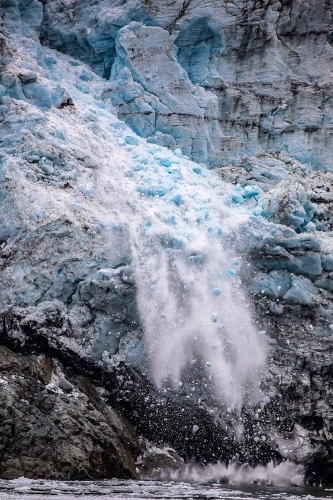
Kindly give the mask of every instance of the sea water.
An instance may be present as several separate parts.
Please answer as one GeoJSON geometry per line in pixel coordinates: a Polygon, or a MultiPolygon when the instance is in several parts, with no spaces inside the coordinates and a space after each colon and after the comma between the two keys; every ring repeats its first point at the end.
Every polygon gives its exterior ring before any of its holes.
{"type": "Polygon", "coordinates": [[[325,487],[280,487],[269,485],[222,485],[218,483],[205,484],[170,481],[145,481],[123,480],[89,481],[55,481],[33,480],[21,478],[10,481],[0,480],[0,500],[7,500],[18,499],[22,500],[35,498],[45,500],[53,498],[60,500],[70,500],[78,498],[88,500],[110,499],[114,500],[131,499],[158,499],[162,500],[175,499],[205,499],[250,500],[294,500],[298,499],[311,500],[317,498],[333,499],[333,488],[325,487]]]}

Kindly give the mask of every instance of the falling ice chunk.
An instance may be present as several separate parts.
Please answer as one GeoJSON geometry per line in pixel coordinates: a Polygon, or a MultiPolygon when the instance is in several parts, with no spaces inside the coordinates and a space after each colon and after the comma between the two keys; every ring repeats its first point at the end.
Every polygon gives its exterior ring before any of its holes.
{"type": "Polygon", "coordinates": [[[259,331],[259,335],[262,336],[264,336],[266,333],[266,331],[259,331]]]}
{"type": "Polygon", "coordinates": [[[136,137],[128,135],[126,135],[125,138],[125,142],[130,145],[138,145],[139,143],[138,139],[136,137]]]}
{"type": "Polygon", "coordinates": [[[332,331],[333,329],[333,324],[330,324],[329,327],[332,331]]]}
{"type": "Polygon", "coordinates": [[[166,318],[166,314],[165,313],[161,313],[160,317],[162,318],[166,318]]]}
{"type": "Polygon", "coordinates": [[[270,403],[270,398],[267,396],[266,396],[262,398],[262,402],[266,404],[270,403]]]}
{"type": "Polygon", "coordinates": [[[252,185],[247,185],[249,186],[245,186],[243,191],[244,191],[242,195],[245,198],[250,198],[260,194],[263,191],[258,186],[252,185]]]}
{"type": "Polygon", "coordinates": [[[191,255],[188,260],[189,260],[189,262],[195,265],[200,265],[202,263],[203,255],[204,254],[198,253],[191,255]]]}
{"type": "Polygon", "coordinates": [[[233,194],[232,195],[232,200],[234,203],[241,204],[243,203],[243,198],[241,194],[235,193],[233,194]]]}
{"type": "Polygon", "coordinates": [[[196,425],[194,425],[192,431],[193,435],[194,434],[199,430],[199,427],[196,425]]]}
{"type": "Polygon", "coordinates": [[[218,324],[217,327],[219,330],[224,330],[225,326],[224,324],[218,324]]]}
{"type": "Polygon", "coordinates": [[[236,273],[236,271],[234,269],[230,268],[226,270],[226,275],[230,278],[231,278],[235,277],[236,273]]]}
{"type": "Polygon", "coordinates": [[[179,387],[182,387],[183,383],[181,381],[178,383],[179,387]]]}
{"type": "Polygon", "coordinates": [[[215,323],[217,322],[217,319],[218,317],[216,313],[212,313],[211,317],[211,321],[215,323]]]}
{"type": "Polygon", "coordinates": [[[156,159],[160,164],[161,165],[168,168],[169,167],[173,164],[172,160],[166,157],[159,156],[155,156],[156,159]]]}
{"type": "Polygon", "coordinates": [[[209,367],[211,367],[211,363],[210,362],[206,362],[206,366],[209,367]]]}
{"type": "Polygon", "coordinates": [[[176,205],[180,205],[182,201],[182,195],[180,194],[175,194],[172,199],[172,200],[176,205]]]}
{"type": "Polygon", "coordinates": [[[166,222],[169,224],[174,225],[178,224],[177,223],[176,218],[174,215],[172,215],[168,217],[166,222]]]}
{"type": "Polygon", "coordinates": [[[255,435],[254,440],[256,443],[259,442],[260,439],[257,435],[256,437],[255,435]]]}
{"type": "Polygon", "coordinates": [[[221,295],[221,290],[217,288],[214,288],[212,292],[212,293],[214,297],[219,297],[217,296],[221,295]]]}
{"type": "Polygon", "coordinates": [[[208,230],[208,232],[211,236],[216,237],[221,237],[222,235],[222,228],[219,226],[213,226],[215,227],[210,227],[208,230]]]}

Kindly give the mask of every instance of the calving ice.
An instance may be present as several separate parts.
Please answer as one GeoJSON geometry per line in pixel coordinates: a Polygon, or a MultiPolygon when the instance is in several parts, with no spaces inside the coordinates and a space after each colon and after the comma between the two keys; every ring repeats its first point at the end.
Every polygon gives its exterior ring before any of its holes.
{"type": "MultiPolygon", "coordinates": [[[[147,145],[143,142],[130,149],[134,149],[134,167],[125,173],[132,182],[129,201],[133,211],[126,211],[124,221],[133,220],[129,223],[132,245],[134,273],[138,291],[137,298],[149,354],[150,371],[154,380],[161,387],[164,383],[175,388],[182,386],[182,381],[196,379],[198,394],[193,394],[199,401],[201,392],[240,409],[244,398],[255,403],[258,397],[260,374],[264,361],[264,342],[259,337],[251,319],[250,304],[244,295],[238,273],[242,263],[235,250],[239,225],[245,223],[249,215],[248,211],[234,203],[234,189],[203,167],[193,163],[178,150],[174,154],[156,145],[147,145]]],[[[125,136],[125,142],[134,143],[125,136]]]]}
{"type": "Polygon", "coordinates": [[[215,1],[196,2],[124,1],[19,0],[2,2],[0,9],[0,311],[2,330],[0,342],[1,398],[0,435],[5,451],[0,457],[0,478],[7,479],[23,477],[68,479],[153,477],[158,468],[164,478],[252,482],[270,477],[276,485],[292,462],[286,484],[300,484],[304,475],[313,483],[332,478],[332,331],[333,211],[331,159],[331,5],[324,1],[259,3],[215,1]],[[192,460],[212,467],[188,466],[192,460]]]}

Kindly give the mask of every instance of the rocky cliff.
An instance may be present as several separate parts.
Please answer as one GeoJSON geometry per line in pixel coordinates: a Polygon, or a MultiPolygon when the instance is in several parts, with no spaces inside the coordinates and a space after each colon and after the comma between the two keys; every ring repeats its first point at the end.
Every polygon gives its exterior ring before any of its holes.
{"type": "Polygon", "coordinates": [[[134,461],[144,445],[138,443],[132,424],[139,434],[157,443],[171,445],[185,459],[260,462],[287,459],[306,464],[308,477],[332,479],[332,450],[333,238],[333,183],[331,157],[331,18],[333,6],[326,1],[174,1],[5,1],[0,8],[1,22],[0,146],[1,176],[0,287],[2,325],[0,367],[3,377],[2,389],[8,400],[0,418],[0,477],[37,476],[60,478],[127,477],[135,475],[134,461]],[[180,291],[192,323],[198,321],[194,309],[209,313],[210,342],[208,348],[200,334],[185,340],[191,366],[182,366],[182,382],[157,385],[151,373],[152,345],[148,343],[149,317],[157,329],[173,314],[181,316],[180,291]],[[209,282],[213,298],[207,302],[204,292],[195,303],[186,291],[212,269],[220,248],[227,249],[220,285],[209,282]],[[245,385],[244,406],[215,397],[220,352],[236,392],[245,385]],[[232,300],[242,287],[243,300],[233,303],[239,325],[236,333],[229,324],[222,297],[232,300]],[[266,352],[266,362],[242,366],[244,350],[255,359],[258,345],[266,352]],[[166,294],[158,277],[165,274],[168,296],[159,306],[159,297],[166,294]],[[252,388],[249,372],[260,378],[260,387],[252,388]],[[140,296],[156,307],[143,312],[140,296]],[[258,333],[250,330],[249,309],[258,333]],[[63,452],[65,440],[71,440],[72,447],[63,452]]]}

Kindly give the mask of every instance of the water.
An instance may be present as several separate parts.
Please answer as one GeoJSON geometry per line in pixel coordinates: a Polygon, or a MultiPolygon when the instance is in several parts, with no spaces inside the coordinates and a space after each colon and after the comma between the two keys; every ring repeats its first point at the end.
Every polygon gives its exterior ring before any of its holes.
{"type": "Polygon", "coordinates": [[[121,480],[93,481],[80,482],[76,481],[68,482],[21,479],[9,481],[0,480],[0,500],[7,500],[18,499],[22,500],[43,499],[72,500],[78,498],[86,500],[93,500],[110,499],[114,500],[131,499],[138,499],[142,500],[155,499],[165,500],[174,499],[210,499],[243,500],[295,500],[299,499],[310,500],[317,498],[333,499],[333,488],[297,487],[280,488],[275,486],[226,486],[218,484],[206,484],[175,482],[169,482],[121,480]]]}

